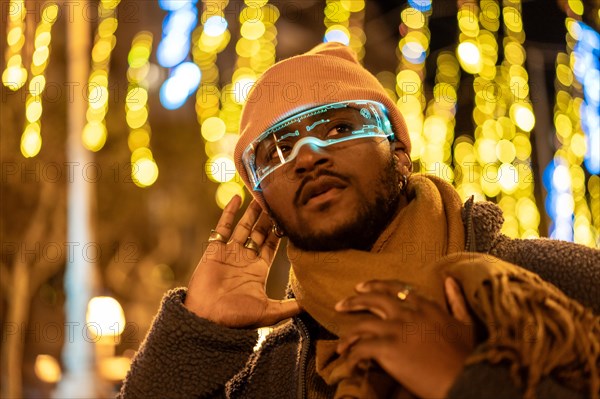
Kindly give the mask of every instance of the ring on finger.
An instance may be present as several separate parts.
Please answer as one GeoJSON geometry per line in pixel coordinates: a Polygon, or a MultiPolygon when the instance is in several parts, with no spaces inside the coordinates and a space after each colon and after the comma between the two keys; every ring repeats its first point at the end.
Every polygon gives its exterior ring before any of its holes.
{"type": "Polygon", "coordinates": [[[400,290],[396,293],[396,297],[401,301],[403,302],[406,301],[411,291],[410,287],[409,286],[405,286],[404,288],[400,290]]]}
{"type": "Polygon", "coordinates": [[[227,241],[225,237],[221,234],[216,231],[217,230],[212,229],[209,236],[208,241],[209,242],[219,242],[226,243],[227,241]]]}
{"type": "Polygon", "coordinates": [[[243,246],[246,248],[253,250],[257,255],[260,253],[260,246],[249,236],[246,240],[243,246]]]}

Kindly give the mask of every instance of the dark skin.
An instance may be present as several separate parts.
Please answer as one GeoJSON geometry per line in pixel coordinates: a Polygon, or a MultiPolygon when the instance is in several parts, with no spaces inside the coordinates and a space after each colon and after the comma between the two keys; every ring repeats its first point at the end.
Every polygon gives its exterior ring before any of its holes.
{"type": "MultiPolygon", "coordinates": [[[[201,317],[230,328],[267,327],[301,312],[296,300],[272,300],[266,295],[265,283],[280,240],[271,231],[271,215],[285,217],[285,230],[330,238],[352,221],[361,208],[373,206],[376,197],[389,195],[381,180],[382,170],[390,165],[390,157],[395,157],[398,174],[409,175],[412,166],[402,146],[378,138],[365,138],[324,148],[308,145],[301,148],[296,159],[273,172],[261,185],[265,201],[269,207],[268,214],[254,200],[236,225],[233,220],[241,204],[240,197],[234,197],[225,208],[216,228],[227,242],[210,242],[189,283],[185,306],[201,317]],[[334,174],[326,176],[332,187],[308,201],[299,200],[308,180],[313,184],[323,178],[323,169],[334,174]],[[259,255],[242,246],[249,235],[261,248],[259,255]]],[[[421,397],[444,397],[473,348],[472,327],[459,286],[451,279],[446,281],[446,296],[453,315],[413,291],[404,302],[395,295],[404,286],[398,281],[369,282],[335,307],[340,312],[369,311],[380,319],[360,323],[346,336],[341,337],[339,352],[355,364],[365,360],[375,361],[392,377],[405,387],[421,397]],[[456,335],[442,334],[440,339],[425,341],[416,336],[402,335],[402,325],[456,326],[462,339],[456,339],[456,335]]],[[[405,206],[407,201],[402,195],[396,207],[405,206]]]]}
{"type": "Polygon", "coordinates": [[[357,323],[346,336],[341,338],[337,350],[353,366],[371,360],[376,362],[392,377],[419,397],[434,398],[444,398],[463,366],[464,360],[473,349],[474,345],[472,324],[458,285],[453,279],[449,278],[445,281],[446,289],[446,296],[455,317],[450,316],[437,304],[420,295],[415,291],[410,291],[405,300],[400,300],[396,294],[403,291],[406,285],[398,281],[369,281],[356,286],[356,294],[337,303],[335,309],[341,312],[368,311],[379,318],[357,323]]]}

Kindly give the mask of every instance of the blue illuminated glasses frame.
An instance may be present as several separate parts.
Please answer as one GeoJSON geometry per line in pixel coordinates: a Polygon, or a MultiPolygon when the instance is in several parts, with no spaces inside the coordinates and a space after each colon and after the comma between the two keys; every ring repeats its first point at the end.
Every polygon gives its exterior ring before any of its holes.
{"type": "Polygon", "coordinates": [[[315,107],[293,115],[277,123],[259,135],[243,152],[242,159],[254,191],[261,191],[260,184],[267,176],[285,164],[294,160],[304,144],[313,145],[323,148],[332,145],[356,139],[378,137],[394,140],[394,133],[391,126],[386,109],[381,103],[368,100],[354,100],[333,103],[315,107]]]}

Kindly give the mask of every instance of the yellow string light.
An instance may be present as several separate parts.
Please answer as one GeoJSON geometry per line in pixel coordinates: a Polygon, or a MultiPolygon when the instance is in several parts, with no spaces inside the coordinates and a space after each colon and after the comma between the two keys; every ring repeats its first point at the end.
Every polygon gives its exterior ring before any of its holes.
{"type": "MultiPolygon", "coordinates": [[[[235,193],[243,196],[243,189],[239,184],[229,181],[235,176],[235,167],[231,168],[232,156],[232,149],[236,142],[231,139],[238,137],[231,131],[227,134],[227,127],[221,110],[222,92],[219,82],[220,74],[216,63],[218,56],[227,46],[231,40],[231,36],[225,16],[225,10],[229,3],[228,0],[217,2],[206,0],[203,3],[203,10],[201,18],[202,23],[195,31],[192,37],[193,43],[192,52],[193,60],[199,67],[201,71],[201,83],[196,95],[196,111],[202,137],[203,137],[208,160],[205,166],[205,173],[210,180],[217,183],[221,183],[217,189],[215,198],[218,206],[223,208],[235,193]]],[[[246,35],[252,35],[258,30],[246,25],[243,29],[246,35]]],[[[252,11],[249,7],[244,12],[252,11]]],[[[259,7],[259,3],[252,6],[259,7]]]]}
{"type": "Polygon", "coordinates": [[[525,40],[521,11],[521,0],[504,0],[502,10],[504,32],[503,47],[504,59],[497,73],[496,80],[507,94],[506,108],[496,109],[498,116],[495,122],[500,124],[502,135],[496,144],[496,156],[500,165],[499,169],[500,201],[514,202],[514,212],[512,206],[506,207],[505,214],[514,218],[517,222],[507,225],[504,231],[507,235],[523,238],[534,238],[539,237],[540,214],[535,201],[533,171],[531,157],[530,133],[535,125],[535,118],[529,97],[528,74],[523,66],[525,61],[525,51],[522,44],[525,40]]]}
{"type": "Polygon", "coordinates": [[[457,101],[457,93],[460,80],[460,68],[455,56],[450,52],[444,51],[439,54],[436,61],[437,65],[433,98],[427,104],[423,129],[423,145],[420,160],[422,171],[426,173],[431,173],[451,183],[455,182],[455,175],[451,164],[452,160],[451,151],[452,145],[455,140],[455,117],[457,101]]]}
{"type": "Polygon", "coordinates": [[[53,3],[46,3],[42,9],[40,20],[36,28],[34,39],[34,50],[30,67],[31,78],[28,88],[25,113],[26,119],[26,124],[22,133],[20,149],[23,156],[27,158],[36,156],[42,148],[41,125],[41,117],[43,112],[42,95],[46,86],[45,72],[49,61],[51,38],[51,29],[57,18],[58,14],[58,6],[53,3]]]}
{"type": "Polygon", "coordinates": [[[400,27],[401,37],[398,44],[399,64],[397,68],[395,79],[395,89],[397,96],[397,105],[406,122],[412,144],[411,155],[419,171],[426,173],[436,173],[426,163],[429,158],[438,158],[429,151],[436,151],[428,145],[424,135],[424,111],[426,104],[426,99],[424,94],[423,81],[425,77],[425,61],[429,51],[430,32],[428,27],[431,11],[422,12],[410,6],[401,12],[401,23],[400,27]]]}
{"type": "Polygon", "coordinates": [[[3,85],[13,91],[16,91],[25,85],[28,76],[26,67],[24,67],[22,49],[25,43],[25,36],[26,26],[25,21],[27,12],[24,0],[11,0],[8,4],[8,18],[6,26],[7,31],[6,42],[7,46],[5,52],[6,67],[2,74],[2,79],[3,85]]]}
{"type": "MultiPolygon", "coordinates": [[[[279,17],[279,11],[277,7],[265,1],[247,0],[239,15],[240,36],[235,45],[237,56],[231,81],[218,91],[218,73],[213,73],[211,79],[206,78],[205,84],[197,94],[197,110],[201,124],[201,133],[206,142],[204,147],[209,158],[205,170],[210,180],[220,183],[216,193],[216,203],[222,209],[234,194],[244,197],[244,187],[240,177],[235,171],[233,160],[233,151],[238,138],[239,121],[241,108],[251,87],[259,76],[275,62],[275,47],[277,32],[275,23],[279,17]]],[[[224,37],[211,39],[221,44],[214,47],[216,52],[221,51],[229,40],[229,33],[223,32],[224,37]]],[[[198,59],[207,59],[206,67],[211,69],[217,54],[210,54],[198,59]]],[[[197,50],[198,56],[203,54],[197,50]]]]}
{"type": "Polygon", "coordinates": [[[132,153],[131,157],[132,179],[135,184],[140,187],[149,187],[158,179],[158,167],[154,159],[150,146],[151,129],[148,120],[148,84],[146,77],[149,67],[149,59],[152,49],[153,37],[151,33],[146,31],[141,31],[135,35],[132,41],[132,45],[128,55],[128,62],[129,66],[127,74],[129,82],[125,105],[126,119],[129,128],[128,145],[132,153]]]}
{"type": "Polygon", "coordinates": [[[364,20],[365,0],[327,0],[324,12],[324,23],[326,30],[324,37],[324,41],[333,41],[340,42],[349,46],[356,52],[358,60],[362,62],[365,54],[364,45],[366,38],[364,31],[364,20]]]}
{"type": "Polygon", "coordinates": [[[553,190],[552,195],[557,203],[555,207],[556,215],[554,222],[553,238],[570,239],[575,242],[592,247],[600,246],[600,179],[596,176],[591,176],[586,183],[586,175],[582,165],[586,149],[586,143],[579,113],[583,98],[583,94],[581,86],[574,76],[575,59],[572,44],[577,40],[578,24],[583,13],[583,3],[579,0],[571,0],[567,3],[573,17],[568,16],[565,21],[567,29],[567,44],[566,53],[559,53],[556,62],[554,121],[557,142],[559,146],[554,155],[553,190]]]}
{"type": "Polygon", "coordinates": [[[455,157],[454,162],[455,170],[461,177],[456,187],[463,198],[473,195],[478,199],[495,198],[503,210],[505,218],[503,233],[513,237],[530,238],[539,236],[538,228],[540,217],[533,194],[533,172],[531,166],[531,146],[529,135],[535,124],[535,119],[529,99],[528,76],[523,66],[525,59],[525,51],[522,45],[525,39],[522,21],[520,0],[505,0],[501,6],[496,0],[467,1],[461,5],[457,17],[460,33],[456,54],[461,67],[465,72],[475,75],[473,82],[475,96],[473,118],[475,124],[474,141],[467,137],[460,137],[454,144],[455,157]],[[500,65],[496,65],[498,60],[498,32],[502,24],[504,35],[502,39],[504,58],[500,65]]]}
{"type": "Polygon", "coordinates": [[[201,71],[201,83],[196,95],[196,110],[198,122],[202,127],[203,138],[208,141],[215,141],[222,137],[213,133],[210,128],[210,123],[204,128],[204,123],[207,119],[218,118],[220,99],[219,70],[216,63],[218,55],[225,49],[230,40],[231,36],[225,16],[225,9],[228,5],[228,0],[221,1],[216,5],[214,1],[206,0],[203,3],[203,11],[201,17],[202,22],[194,32],[192,36],[193,45],[192,50],[193,61],[198,65],[201,71]]]}
{"type": "Polygon", "coordinates": [[[103,148],[107,137],[107,130],[105,120],[108,109],[109,101],[108,79],[112,52],[116,44],[116,38],[114,34],[118,26],[118,21],[116,15],[116,9],[121,0],[102,0],[98,5],[99,22],[96,32],[91,55],[92,63],[88,85],[88,109],[86,113],[87,122],[82,133],[82,143],[89,150],[96,152],[103,148]]]}
{"type": "MultiPolygon", "coordinates": [[[[486,178],[482,180],[482,174],[496,176],[498,169],[496,165],[489,165],[484,171],[482,165],[486,165],[497,160],[493,158],[486,158],[488,154],[494,154],[494,142],[489,136],[479,140],[478,134],[489,116],[481,107],[492,108],[487,103],[482,95],[482,79],[478,76],[474,80],[473,86],[475,91],[475,107],[473,114],[475,125],[474,141],[470,136],[461,136],[454,142],[454,167],[457,178],[456,186],[463,200],[473,195],[478,200],[485,199],[483,183],[492,183],[485,186],[488,195],[496,195],[499,191],[497,180],[486,178]]],[[[467,1],[461,4],[457,14],[457,19],[459,30],[459,43],[456,50],[456,57],[461,67],[465,72],[477,75],[484,71],[484,65],[492,66],[493,72],[488,67],[486,75],[493,79],[497,54],[492,44],[490,51],[483,52],[478,37],[487,37],[490,32],[493,38],[499,26],[498,17],[499,13],[498,4],[494,1],[483,0],[479,3],[474,1],[467,1]],[[480,4],[482,9],[490,9],[495,7],[498,12],[480,15],[480,4]]],[[[486,131],[491,130],[488,122],[486,131]]]]}

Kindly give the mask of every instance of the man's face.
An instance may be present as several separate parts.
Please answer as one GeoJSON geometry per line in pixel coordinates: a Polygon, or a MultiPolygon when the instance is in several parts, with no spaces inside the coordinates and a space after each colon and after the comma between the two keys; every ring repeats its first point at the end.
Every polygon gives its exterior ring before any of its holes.
{"type": "Polygon", "coordinates": [[[305,250],[335,250],[349,248],[368,250],[389,222],[397,208],[400,195],[399,178],[396,159],[391,150],[389,140],[380,137],[358,139],[340,143],[323,148],[312,144],[303,145],[295,159],[276,170],[261,183],[263,194],[274,219],[283,229],[294,245],[305,250]]]}

